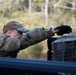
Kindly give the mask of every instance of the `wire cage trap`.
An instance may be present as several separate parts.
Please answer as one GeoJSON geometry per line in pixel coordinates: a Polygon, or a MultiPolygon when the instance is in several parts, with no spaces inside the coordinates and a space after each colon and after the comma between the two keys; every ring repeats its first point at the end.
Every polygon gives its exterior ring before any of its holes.
{"type": "Polygon", "coordinates": [[[53,42],[52,43],[52,48],[53,54],[52,59],[56,61],[74,61],[72,62],[76,61],[76,34],[67,34],[69,35],[65,35],[61,37],[53,42]]]}

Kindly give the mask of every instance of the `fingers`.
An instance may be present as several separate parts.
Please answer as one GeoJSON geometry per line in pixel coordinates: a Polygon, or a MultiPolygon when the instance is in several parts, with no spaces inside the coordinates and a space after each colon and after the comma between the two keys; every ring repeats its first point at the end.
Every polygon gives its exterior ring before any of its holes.
{"type": "Polygon", "coordinates": [[[60,30],[56,29],[58,30],[55,29],[52,29],[53,34],[54,33],[56,33],[60,30]]]}

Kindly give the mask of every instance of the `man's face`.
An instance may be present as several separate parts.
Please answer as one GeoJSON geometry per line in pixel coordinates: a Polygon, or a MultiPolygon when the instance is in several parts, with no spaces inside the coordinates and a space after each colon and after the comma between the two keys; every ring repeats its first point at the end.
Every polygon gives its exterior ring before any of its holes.
{"type": "Polygon", "coordinates": [[[16,30],[9,30],[4,34],[8,36],[13,36],[20,35],[20,32],[16,30]]]}

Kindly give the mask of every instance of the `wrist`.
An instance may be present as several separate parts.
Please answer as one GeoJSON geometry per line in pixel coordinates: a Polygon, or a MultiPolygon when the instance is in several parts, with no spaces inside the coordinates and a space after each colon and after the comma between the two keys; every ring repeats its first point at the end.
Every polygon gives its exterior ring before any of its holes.
{"type": "Polygon", "coordinates": [[[56,33],[60,30],[57,30],[53,28],[52,27],[52,32],[55,33],[56,33]]]}

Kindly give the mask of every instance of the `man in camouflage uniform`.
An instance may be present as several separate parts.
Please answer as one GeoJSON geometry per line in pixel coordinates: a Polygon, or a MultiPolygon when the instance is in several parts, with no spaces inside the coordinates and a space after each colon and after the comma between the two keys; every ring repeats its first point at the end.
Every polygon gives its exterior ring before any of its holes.
{"type": "Polygon", "coordinates": [[[35,44],[44,40],[52,36],[57,32],[60,31],[58,29],[54,29],[48,28],[49,29],[40,28],[36,28],[32,30],[28,30],[24,28],[23,27],[19,22],[13,21],[8,22],[6,25],[5,24],[3,29],[4,35],[2,36],[0,36],[0,57],[11,57],[15,58],[17,55],[17,53],[21,50],[26,48],[31,45],[35,44]]]}

